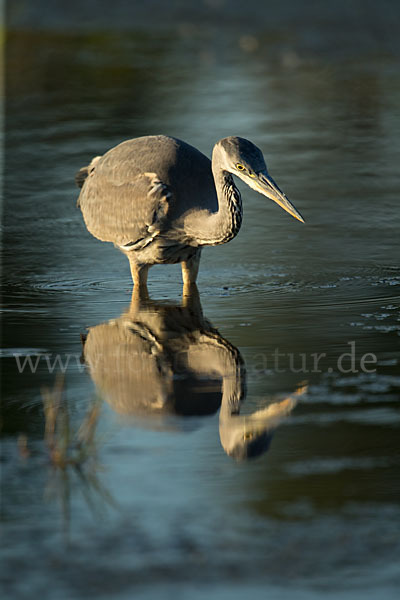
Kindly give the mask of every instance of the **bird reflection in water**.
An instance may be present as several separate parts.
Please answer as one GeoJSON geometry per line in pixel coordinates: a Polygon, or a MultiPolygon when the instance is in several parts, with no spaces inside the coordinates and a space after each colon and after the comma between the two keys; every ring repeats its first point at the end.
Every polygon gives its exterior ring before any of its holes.
{"type": "Polygon", "coordinates": [[[84,343],[83,355],[94,383],[101,395],[119,415],[139,417],[173,414],[185,416],[196,416],[214,414],[220,407],[219,430],[221,443],[226,453],[236,459],[245,459],[257,456],[267,451],[275,428],[293,409],[304,388],[297,390],[292,396],[249,415],[243,416],[239,414],[246,392],[246,377],[244,363],[238,349],[224,338],[219,333],[203,315],[200,299],[196,286],[192,285],[189,293],[184,294],[181,305],[173,305],[151,300],[146,290],[135,288],[129,309],[118,318],[90,328],[84,343]]]}

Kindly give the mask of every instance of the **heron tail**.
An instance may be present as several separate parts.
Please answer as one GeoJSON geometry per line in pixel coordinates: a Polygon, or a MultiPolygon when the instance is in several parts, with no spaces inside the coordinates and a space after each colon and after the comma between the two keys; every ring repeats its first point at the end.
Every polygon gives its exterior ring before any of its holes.
{"type": "Polygon", "coordinates": [[[81,189],[88,175],[89,170],[88,172],[89,167],[88,166],[81,168],[75,175],[75,181],[76,185],[81,189]]]}
{"type": "Polygon", "coordinates": [[[79,188],[82,188],[84,183],[88,176],[94,169],[98,161],[100,160],[101,156],[94,157],[90,164],[84,167],[83,167],[76,173],[75,178],[75,182],[79,188]]]}

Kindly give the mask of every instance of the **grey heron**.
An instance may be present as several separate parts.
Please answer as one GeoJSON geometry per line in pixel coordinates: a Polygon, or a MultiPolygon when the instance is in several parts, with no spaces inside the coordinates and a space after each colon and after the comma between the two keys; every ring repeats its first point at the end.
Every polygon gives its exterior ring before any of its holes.
{"type": "Polygon", "coordinates": [[[76,182],[82,188],[78,201],[87,228],[92,235],[101,240],[114,243],[128,257],[135,287],[146,286],[149,267],[156,264],[181,263],[184,286],[196,283],[202,246],[225,244],[236,236],[242,224],[242,206],[241,197],[232,175],[239,177],[250,187],[275,202],[299,221],[304,222],[302,217],[270,176],[261,150],[251,142],[241,137],[231,136],[220,140],[214,146],[211,160],[191,145],[172,137],[160,135],[140,137],[123,142],[101,156],[95,157],[88,166],[82,168],[76,175],[76,182]]]}

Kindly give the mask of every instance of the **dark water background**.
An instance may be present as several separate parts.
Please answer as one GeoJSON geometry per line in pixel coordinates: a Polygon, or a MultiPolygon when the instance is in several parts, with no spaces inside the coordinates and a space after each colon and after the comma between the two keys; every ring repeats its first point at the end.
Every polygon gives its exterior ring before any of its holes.
{"type": "MultiPolygon", "coordinates": [[[[1,512],[4,598],[82,598],[239,598],[253,593],[274,598],[395,598],[400,584],[399,316],[400,12],[398,2],[245,2],[214,0],[199,2],[16,2],[8,3],[5,55],[6,97],[3,235],[3,296],[1,512]],[[233,133],[251,139],[264,151],[270,172],[307,220],[304,226],[243,185],[244,223],[238,237],[229,244],[204,251],[198,283],[204,315],[243,357],[247,372],[247,396],[240,411],[246,415],[292,394],[306,379],[309,390],[277,430],[268,452],[256,460],[237,462],[225,454],[219,440],[218,415],[150,417],[121,414],[103,397],[97,435],[97,457],[103,468],[92,478],[69,467],[58,473],[50,464],[44,441],[43,386],[53,386],[57,369],[50,373],[45,358],[39,358],[37,370],[19,372],[15,356],[72,356],[65,376],[66,398],[73,430],[97,397],[90,374],[76,358],[81,354],[80,332],[120,316],[129,305],[131,284],[128,261],[109,244],[102,244],[87,234],[75,202],[74,172],[123,139],[157,132],[182,138],[209,155],[216,140],[233,133]],[[377,357],[371,373],[363,372],[359,362],[367,352],[377,357]],[[311,372],[313,353],[325,353],[318,372],[311,372]],[[271,360],[276,350],[283,354],[279,367],[271,360]],[[337,362],[354,347],[354,364],[347,358],[337,362]]],[[[178,265],[151,269],[148,288],[153,299],[179,304],[181,287],[178,265]]]]}

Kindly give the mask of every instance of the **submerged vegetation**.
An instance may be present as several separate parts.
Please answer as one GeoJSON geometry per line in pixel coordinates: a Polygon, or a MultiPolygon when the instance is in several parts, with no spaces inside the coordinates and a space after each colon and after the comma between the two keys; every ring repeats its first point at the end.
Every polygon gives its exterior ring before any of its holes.
{"type": "Polygon", "coordinates": [[[64,378],[60,376],[56,379],[53,389],[45,388],[42,391],[45,425],[44,441],[48,450],[52,465],[56,468],[64,469],[70,466],[80,469],[90,461],[96,463],[97,448],[95,435],[100,413],[100,404],[97,399],[90,405],[84,418],[76,431],[72,428],[68,405],[65,397],[64,378]]]}
{"type": "MultiPolygon", "coordinates": [[[[71,417],[63,375],[59,373],[52,388],[43,388],[42,395],[45,422],[44,435],[44,451],[51,469],[44,494],[46,500],[58,499],[61,504],[65,528],[68,528],[70,520],[70,504],[73,490],[78,486],[82,493],[88,506],[94,513],[98,513],[100,508],[99,499],[104,503],[115,506],[115,501],[100,481],[98,473],[104,469],[99,461],[99,448],[101,444],[101,440],[97,434],[97,430],[101,409],[101,403],[97,396],[92,400],[82,420],[76,425],[71,417]]],[[[18,440],[19,451],[22,458],[27,459],[31,456],[28,440],[25,436],[20,436],[18,440]]]]}

